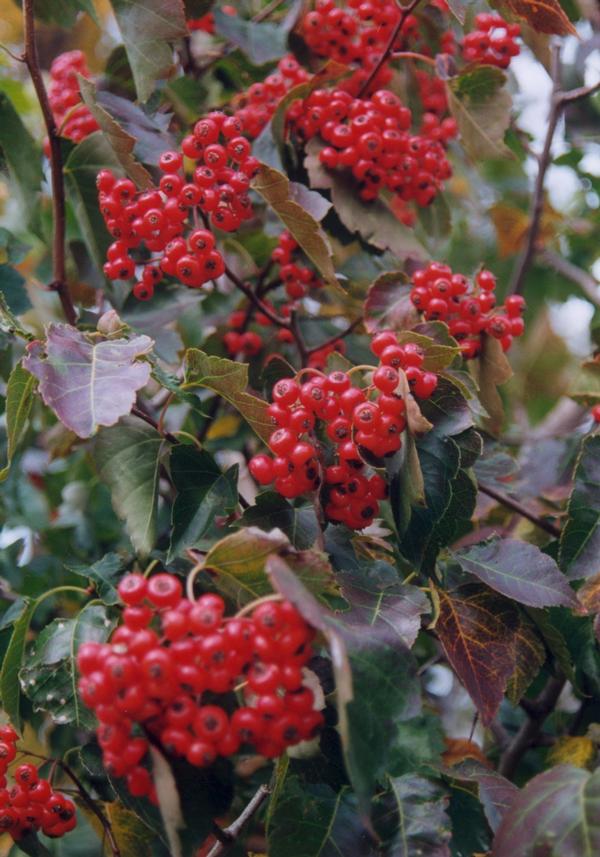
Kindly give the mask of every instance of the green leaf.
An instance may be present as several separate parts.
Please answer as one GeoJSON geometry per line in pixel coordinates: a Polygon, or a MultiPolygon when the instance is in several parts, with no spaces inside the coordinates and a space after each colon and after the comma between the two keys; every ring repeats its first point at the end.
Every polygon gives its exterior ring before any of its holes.
{"type": "Polygon", "coordinates": [[[78,74],[79,87],[83,101],[96,120],[126,174],[131,178],[139,189],[146,190],[153,186],[152,178],[145,168],[137,162],[133,154],[136,140],[119,125],[106,109],[98,103],[95,83],[78,74]]]}
{"type": "Polygon", "coordinates": [[[315,139],[310,141],[305,148],[307,154],[304,163],[310,179],[310,187],[330,190],[335,213],[350,232],[359,234],[365,241],[382,250],[390,250],[401,262],[409,257],[419,260],[425,260],[429,254],[415,237],[413,231],[401,223],[380,199],[369,203],[361,202],[354,187],[346,179],[326,170],[319,161],[319,150],[325,146],[315,139]]]}
{"type": "Polygon", "coordinates": [[[448,771],[448,775],[458,780],[475,783],[478,789],[478,797],[483,807],[487,819],[492,830],[496,832],[507,810],[520,792],[517,786],[498,773],[482,765],[482,763],[471,759],[468,759],[453,767],[448,771]]]}
{"type": "Polygon", "coordinates": [[[289,32],[294,22],[293,17],[288,24],[257,23],[244,19],[238,15],[228,15],[216,6],[214,11],[215,29],[217,33],[241,49],[253,65],[259,65],[279,59],[287,52],[287,44],[289,32]]]}
{"type": "Polygon", "coordinates": [[[600,572],[600,436],[592,435],[583,439],[574,475],[574,483],[567,510],[568,518],[561,534],[558,560],[561,567],[570,579],[574,580],[594,576],[600,572]]]}
{"type": "Polygon", "coordinates": [[[64,165],[65,182],[69,200],[73,208],[78,225],[87,248],[97,268],[101,270],[106,260],[106,251],[112,240],[108,232],[98,205],[98,193],[96,185],[96,176],[101,169],[108,168],[121,175],[122,171],[121,164],[106,137],[99,131],[88,137],[72,149],[64,165]]]}
{"type": "Polygon", "coordinates": [[[319,223],[332,205],[320,194],[294,182],[290,182],[284,174],[262,163],[252,183],[253,187],[273,209],[308,257],[314,264],[326,282],[335,286],[339,286],[332,258],[332,251],[327,238],[319,223]]]}
{"type": "Polygon", "coordinates": [[[415,665],[402,637],[389,623],[389,615],[383,617],[379,610],[352,606],[344,613],[333,614],[322,607],[282,557],[274,555],[267,559],[267,571],[276,589],[293,602],[307,621],[325,635],[330,648],[335,679],[340,733],[348,775],[358,798],[360,809],[366,818],[369,814],[371,798],[377,783],[385,775],[393,761],[393,745],[389,739],[389,724],[400,724],[419,714],[420,699],[415,665]]]}
{"type": "Polygon", "coordinates": [[[175,68],[171,42],[186,36],[187,28],[182,0],[110,0],[123,40],[133,75],[138,98],[142,102],[147,102],[153,91],[157,80],[169,77],[175,68]]]}
{"type": "Polygon", "coordinates": [[[78,680],[76,659],[79,648],[84,642],[105,642],[109,637],[116,623],[108,618],[105,606],[89,604],[84,606],[74,618],[59,618],[54,620],[41,631],[27,657],[25,665],[20,670],[19,677],[23,692],[33,704],[34,710],[48,712],[54,721],[59,724],[74,723],[77,727],[92,729],[95,724],[95,716],[79,700],[77,689],[78,680]]]}
{"type": "Polygon", "coordinates": [[[377,828],[381,833],[383,841],[383,853],[392,857],[450,857],[449,842],[451,838],[450,821],[446,813],[448,797],[440,786],[422,777],[410,773],[403,776],[389,779],[390,790],[387,794],[378,797],[376,809],[377,828]]]}
{"type": "Polygon", "coordinates": [[[34,399],[35,378],[18,363],[12,371],[7,384],[5,413],[7,436],[7,465],[0,470],[0,481],[4,480],[8,475],[11,463],[17,448],[24,435],[34,399]]]}
{"type": "Polygon", "coordinates": [[[198,349],[193,348],[186,351],[184,368],[185,372],[182,389],[187,390],[196,387],[204,387],[212,390],[221,396],[237,409],[261,439],[267,441],[274,428],[266,412],[267,406],[266,402],[246,392],[248,384],[248,365],[223,358],[208,355],[198,349]]]}
{"type": "Polygon", "coordinates": [[[511,153],[504,143],[504,135],[509,125],[512,101],[510,95],[505,87],[507,77],[500,69],[486,65],[482,65],[446,81],[446,88],[450,110],[457,122],[460,134],[460,140],[470,158],[474,161],[490,158],[512,157],[511,153]]]}
{"type": "Polygon", "coordinates": [[[139,359],[150,352],[154,344],[148,336],[113,339],[105,338],[97,334],[87,335],[66,324],[49,324],[45,343],[35,341],[29,344],[23,363],[24,368],[38,379],[40,393],[46,405],[51,408],[62,423],[80,437],[87,438],[95,434],[100,426],[112,426],[123,416],[130,413],[135,401],[137,391],[147,384],[150,374],[150,363],[139,359]]]}
{"type": "Polygon", "coordinates": [[[587,771],[567,765],[562,765],[544,772],[533,778],[515,798],[503,819],[493,844],[492,857],[535,857],[540,854],[546,857],[590,857],[600,852],[600,827],[597,822],[600,811],[600,770],[591,774],[587,771]]]}
{"type": "MultiPolygon", "coordinates": [[[[32,832],[30,832],[19,838],[17,847],[19,854],[25,854],[29,857],[52,857],[52,853],[40,842],[36,834],[32,832]]],[[[10,854],[13,855],[13,849],[11,849],[10,854]]]]}
{"type": "Polygon", "coordinates": [[[11,265],[7,264],[0,264],[0,289],[11,311],[16,315],[21,315],[31,308],[32,305],[26,289],[26,281],[22,274],[11,265]]]}
{"type": "Polygon", "coordinates": [[[297,508],[279,494],[273,491],[268,491],[257,495],[255,505],[248,508],[237,522],[239,526],[246,527],[253,526],[266,531],[272,528],[277,528],[284,532],[294,547],[300,550],[312,547],[316,540],[320,529],[313,506],[297,508]]]}
{"type": "Polygon", "coordinates": [[[116,588],[118,582],[125,567],[124,560],[117,553],[110,553],[91,565],[68,565],[69,571],[93,583],[98,596],[104,604],[111,605],[121,604],[121,600],[116,588]]]}
{"type": "Polygon", "coordinates": [[[23,604],[23,611],[14,623],[10,640],[4,656],[0,673],[0,696],[2,707],[8,718],[17,731],[21,732],[21,717],[20,710],[21,692],[18,675],[24,658],[26,642],[30,624],[37,602],[32,602],[25,600],[23,604]]]}
{"type": "Polygon", "coordinates": [[[187,547],[193,546],[210,530],[216,515],[227,515],[235,509],[238,503],[237,481],[238,471],[237,466],[231,468],[224,474],[209,453],[188,445],[178,445],[173,448],[170,458],[170,471],[177,493],[172,512],[172,530],[168,561],[172,561],[175,556],[184,552],[187,547]]]}
{"type": "Polygon", "coordinates": [[[29,132],[25,127],[17,111],[8,97],[4,92],[0,91],[0,147],[9,170],[11,179],[19,193],[21,203],[29,218],[34,210],[41,187],[43,177],[41,163],[41,153],[29,132]]]}
{"type": "Polygon", "coordinates": [[[109,486],[115,511],[125,522],[125,527],[136,550],[146,556],[153,548],[156,538],[159,472],[164,440],[157,431],[140,420],[132,417],[125,417],[114,427],[100,431],[94,445],[94,456],[100,477],[109,486]]]}
{"type": "Polygon", "coordinates": [[[31,247],[17,238],[8,230],[0,226],[0,262],[4,263],[17,264],[23,261],[26,257],[31,247]]]}
{"type": "MultiPolygon", "coordinates": [[[[124,806],[119,800],[109,802],[105,801],[97,801],[96,805],[110,824],[112,832],[120,851],[121,857],[139,857],[152,852],[153,833],[135,813],[124,806]]],[[[86,804],[82,801],[79,806],[99,837],[103,839],[105,836],[105,832],[96,814],[90,811],[86,804]]],[[[111,854],[110,844],[105,842],[105,852],[107,857],[111,854]]]]}
{"type": "Polygon", "coordinates": [[[451,231],[452,225],[452,217],[450,208],[446,197],[443,193],[438,193],[432,202],[426,207],[417,206],[418,218],[421,229],[420,235],[424,238],[426,245],[435,247],[448,237],[451,231]]]}
{"type": "Polygon", "coordinates": [[[269,557],[279,552],[285,552],[288,562],[308,590],[316,596],[326,600],[327,596],[339,596],[339,589],[326,555],[313,550],[293,552],[285,535],[278,529],[265,532],[254,527],[247,527],[226,537],[213,546],[205,557],[204,567],[210,574],[217,589],[240,606],[270,593],[272,589],[266,570],[266,563],[269,557]]]}
{"type": "Polygon", "coordinates": [[[573,591],[553,558],[543,552],[534,545],[514,539],[493,538],[484,542],[477,543],[452,554],[453,558],[463,570],[476,576],[494,590],[520,603],[531,607],[574,606],[577,602],[573,591]]]}
{"type": "Polygon", "coordinates": [[[278,792],[276,802],[270,813],[267,835],[269,857],[374,857],[377,852],[371,837],[360,820],[357,810],[356,799],[348,787],[343,787],[338,794],[327,784],[313,784],[301,781],[298,776],[288,775],[278,792]]]}

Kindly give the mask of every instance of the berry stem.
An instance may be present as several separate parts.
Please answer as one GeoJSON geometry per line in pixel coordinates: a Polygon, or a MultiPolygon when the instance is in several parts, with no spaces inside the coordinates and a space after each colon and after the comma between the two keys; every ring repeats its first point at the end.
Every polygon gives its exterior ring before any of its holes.
{"type": "Polygon", "coordinates": [[[555,538],[559,538],[561,534],[560,529],[551,523],[539,517],[529,510],[518,501],[498,491],[485,483],[479,482],[478,485],[480,491],[529,521],[555,538]]]}
{"type": "Polygon", "coordinates": [[[49,141],[54,229],[53,244],[53,280],[49,287],[58,294],[66,320],[71,325],[76,325],[77,313],[66,281],[66,246],[65,242],[66,224],[66,215],[62,157],[59,136],[40,68],[35,37],[34,12],[34,0],[24,0],[23,5],[24,38],[25,48],[22,59],[27,66],[43,116],[49,141]]]}
{"type": "Polygon", "coordinates": [[[419,4],[422,0],[411,0],[408,6],[400,6],[401,14],[391,34],[387,45],[358,94],[359,99],[367,92],[383,66],[392,53],[396,41],[407,18],[419,4]]]}
{"type": "Polygon", "coordinates": [[[270,795],[271,791],[269,787],[261,785],[258,790],[242,812],[227,828],[223,829],[222,833],[227,837],[228,842],[218,841],[210,851],[207,857],[217,857],[225,852],[238,837],[246,824],[254,815],[270,795]]]}
{"type": "Polygon", "coordinates": [[[436,63],[434,59],[423,54],[415,52],[409,51],[399,51],[391,54],[391,59],[412,59],[426,63],[431,66],[435,68],[436,67],[436,63]]]}
{"type": "Polygon", "coordinates": [[[226,266],[225,271],[226,275],[235,286],[239,290],[246,296],[253,305],[271,321],[276,325],[283,328],[290,329],[290,323],[276,314],[255,294],[253,290],[238,277],[230,268],[226,266]]]}
{"type": "Polygon", "coordinates": [[[255,600],[246,605],[235,614],[235,619],[241,618],[254,610],[255,608],[264,603],[283,600],[283,596],[278,593],[274,593],[255,600]]]}

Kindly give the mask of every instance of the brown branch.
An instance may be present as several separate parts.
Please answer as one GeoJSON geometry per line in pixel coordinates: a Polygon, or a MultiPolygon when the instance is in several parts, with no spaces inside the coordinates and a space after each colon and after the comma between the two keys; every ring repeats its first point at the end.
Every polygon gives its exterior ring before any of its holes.
{"type": "Polygon", "coordinates": [[[290,329],[291,325],[288,321],[280,317],[269,308],[254,292],[249,286],[245,283],[227,266],[225,272],[227,276],[235,286],[239,290],[248,298],[251,303],[273,323],[278,326],[283,328],[290,329]]]}
{"type": "Polygon", "coordinates": [[[358,93],[358,97],[361,98],[369,88],[385,63],[393,52],[395,43],[407,18],[419,4],[422,0],[411,0],[408,6],[400,7],[401,14],[391,34],[387,44],[381,56],[358,93]]]}
{"type": "Polygon", "coordinates": [[[168,441],[173,444],[178,444],[179,442],[175,436],[169,432],[161,429],[157,421],[138,406],[133,406],[131,413],[132,414],[145,422],[154,428],[168,441]]]}
{"type": "Polygon", "coordinates": [[[525,246],[516,264],[509,289],[510,294],[522,294],[527,273],[536,253],[536,247],[543,213],[545,176],[551,161],[551,148],[558,123],[564,110],[567,106],[592,94],[600,89],[600,82],[590,86],[584,86],[565,92],[560,90],[560,46],[556,43],[553,47],[552,62],[552,79],[553,83],[547,129],[543,149],[538,158],[538,167],[529,214],[529,225],[525,246]]]}
{"type": "Polygon", "coordinates": [[[66,227],[66,217],[61,148],[56,126],[40,67],[35,37],[34,14],[34,0],[23,0],[24,40],[25,46],[23,60],[27,66],[43,116],[49,141],[54,228],[53,241],[53,281],[49,287],[58,294],[67,323],[74,325],[77,320],[77,314],[68,287],[66,277],[65,239],[66,227]]]}
{"type": "Polygon", "coordinates": [[[517,514],[526,519],[555,538],[560,538],[561,532],[559,528],[536,515],[515,499],[498,491],[485,483],[478,482],[478,487],[481,492],[491,497],[501,504],[515,512],[517,514]]]}
{"type": "Polygon", "coordinates": [[[600,282],[590,274],[572,263],[555,252],[546,249],[540,253],[539,257],[541,262],[546,264],[565,277],[580,287],[588,299],[596,306],[600,307],[600,282]]]}
{"type": "Polygon", "coordinates": [[[544,689],[536,699],[531,709],[527,714],[527,718],[520,728],[503,754],[498,767],[498,773],[510,779],[516,771],[522,758],[529,748],[535,744],[541,733],[545,721],[554,709],[566,682],[565,676],[559,675],[549,679],[544,689]]]}
{"type": "Polygon", "coordinates": [[[290,317],[290,331],[292,334],[300,356],[301,364],[303,368],[307,366],[309,353],[300,328],[296,309],[293,310],[290,317]]]}
{"type": "Polygon", "coordinates": [[[208,857],[217,857],[222,854],[238,839],[241,832],[247,823],[263,804],[270,794],[270,790],[266,785],[261,785],[256,793],[242,812],[229,826],[221,831],[222,836],[209,852],[208,857]]]}
{"type": "Polygon", "coordinates": [[[106,835],[110,845],[113,857],[121,857],[121,853],[113,833],[112,826],[110,822],[98,807],[96,802],[89,794],[85,787],[67,763],[61,760],[57,760],[57,764],[61,769],[72,781],[76,787],[82,800],[88,808],[98,819],[106,835]]]}
{"type": "Polygon", "coordinates": [[[323,342],[320,345],[309,348],[307,352],[309,356],[318,351],[331,345],[333,345],[353,332],[364,320],[362,316],[360,316],[348,325],[348,327],[323,342]]]}

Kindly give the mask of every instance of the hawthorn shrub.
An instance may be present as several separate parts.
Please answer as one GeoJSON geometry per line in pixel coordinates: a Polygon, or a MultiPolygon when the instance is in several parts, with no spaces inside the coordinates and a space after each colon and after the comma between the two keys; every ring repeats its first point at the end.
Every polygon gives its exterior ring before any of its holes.
{"type": "Polygon", "coordinates": [[[496,0],[492,7],[451,0],[244,0],[227,6],[207,0],[0,1],[0,324],[2,528],[0,538],[0,854],[73,857],[235,857],[580,857],[600,853],[600,437],[599,287],[600,191],[594,130],[598,128],[597,11],[569,0],[496,0]]]}

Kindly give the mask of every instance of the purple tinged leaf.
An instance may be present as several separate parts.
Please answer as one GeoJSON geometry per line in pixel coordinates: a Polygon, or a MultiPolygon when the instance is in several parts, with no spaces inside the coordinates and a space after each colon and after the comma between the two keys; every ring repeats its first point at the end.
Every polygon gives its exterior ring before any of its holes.
{"type": "Polygon", "coordinates": [[[35,341],[28,345],[23,367],[38,379],[41,396],[62,423],[80,437],[87,438],[93,435],[100,426],[112,426],[123,416],[131,412],[137,391],[147,384],[151,369],[150,364],[138,360],[152,350],[153,342],[148,336],[142,335],[127,339],[105,339],[96,335],[84,334],[67,325],[52,324],[48,326],[46,343],[35,341]]]}
{"type": "Polygon", "coordinates": [[[517,540],[492,538],[488,541],[479,543],[453,553],[453,557],[463,570],[474,575],[493,589],[522,604],[530,607],[573,606],[577,603],[574,593],[553,558],[544,553],[534,545],[517,540]]]}
{"type": "Polygon", "coordinates": [[[476,783],[478,787],[478,796],[489,824],[493,831],[497,832],[502,820],[519,793],[519,788],[507,779],[495,771],[491,770],[475,760],[468,760],[447,770],[448,776],[461,781],[472,782],[476,783]]]}
{"type": "Polygon", "coordinates": [[[592,773],[565,764],[548,770],[533,778],[515,798],[503,819],[493,845],[491,857],[581,857],[600,854],[600,770],[592,773]]]}

